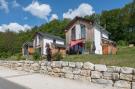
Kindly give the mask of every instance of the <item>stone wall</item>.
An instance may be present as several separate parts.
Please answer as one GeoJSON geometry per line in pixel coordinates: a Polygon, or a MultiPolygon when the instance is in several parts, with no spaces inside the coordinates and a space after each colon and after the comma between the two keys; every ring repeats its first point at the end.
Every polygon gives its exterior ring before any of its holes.
{"type": "Polygon", "coordinates": [[[117,88],[124,89],[135,89],[135,70],[134,68],[124,67],[108,66],[100,64],[93,64],[89,62],[84,62],[86,63],[80,62],[73,62],[55,61],[52,62],[42,61],[37,62],[33,61],[0,61],[0,66],[8,67],[8,68],[16,70],[29,72],[40,73],[47,74],[52,76],[59,77],[67,78],[77,80],[93,82],[93,83],[102,84],[108,86],[113,86],[117,88]]]}

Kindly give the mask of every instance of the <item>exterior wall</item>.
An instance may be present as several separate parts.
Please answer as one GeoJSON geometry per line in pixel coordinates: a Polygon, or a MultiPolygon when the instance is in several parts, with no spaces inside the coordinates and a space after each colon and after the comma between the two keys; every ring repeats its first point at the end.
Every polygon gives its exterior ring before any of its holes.
{"type": "MultiPolygon", "coordinates": [[[[45,38],[43,40],[43,55],[46,55],[46,45],[47,43],[50,44],[50,47],[53,42],[53,39],[49,39],[45,38]]],[[[59,44],[64,45],[64,42],[57,40],[56,39],[56,43],[59,44]]]]}
{"type": "MultiPolygon", "coordinates": [[[[111,54],[117,54],[117,49],[114,45],[110,44],[103,44],[106,45],[107,50],[106,48],[107,51],[105,52],[102,53],[106,55],[111,54]]],[[[103,51],[105,51],[104,49],[103,51]]]]}
{"type": "Polygon", "coordinates": [[[33,47],[29,47],[28,50],[28,51],[30,55],[34,53],[35,51],[33,47]]]}
{"type": "Polygon", "coordinates": [[[26,56],[30,55],[32,55],[35,51],[33,47],[30,47],[27,49],[22,48],[22,55],[25,56],[26,55],[26,56]],[[27,55],[26,54],[25,55],[24,53],[25,49],[28,53],[27,55]]]}
{"type": "Polygon", "coordinates": [[[87,81],[94,83],[99,84],[106,86],[111,86],[115,88],[113,89],[135,89],[135,70],[134,68],[126,67],[108,66],[100,64],[95,64],[88,62],[73,62],[55,61],[51,62],[45,61],[41,61],[37,62],[33,61],[0,61],[0,66],[8,67],[8,68],[21,71],[31,72],[38,73],[47,74],[51,76],[58,77],[66,78],[74,80],[78,80],[87,81]]]}
{"type": "Polygon", "coordinates": [[[53,44],[53,40],[51,39],[43,39],[43,55],[46,55],[46,44],[48,43],[50,46],[52,42],[53,44]]]}
{"type": "Polygon", "coordinates": [[[101,39],[102,35],[101,37],[101,33],[100,29],[99,29],[95,27],[94,28],[94,39],[96,50],[95,49],[95,54],[102,54],[102,47],[101,43],[102,43],[101,39]]]}
{"type": "Polygon", "coordinates": [[[85,25],[86,29],[86,36],[85,40],[87,41],[91,41],[95,38],[93,37],[94,35],[94,31],[92,29],[92,25],[82,21],[77,21],[77,22],[73,24],[73,25],[70,29],[66,29],[68,30],[66,33],[66,45],[68,45],[70,43],[71,39],[71,31],[74,26],[75,26],[76,30],[76,39],[81,39],[81,31],[80,24],[81,24],[85,25]]]}
{"type": "Polygon", "coordinates": [[[72,39],[71,38],[71,32],[72,28],[77,24],[74,24],[69,30],[68,28],[66,34],[65,32],[66,36],[66,45],[70,45],[69,44],[72,39]]]}
{"type": "Polygon", "coordinates": [[[66,51],[65,48],[59,48],[61,49],[56,48],[52,48],[52,54],[54,54],[58,52],[62,54],[63,56],[66,55],[66,51]]]}
{"type": "Polygon", "coordinates": [[[42,39],[40,39],[39,35],[36,35],[33,41],[33,47],[36,48],[42,47],[43,43],[42,45],[43,41],[42,39]]]}
{"type": "MultiPolygon", "coordinates": [[[[41,48],[41,53],[42,55],[46,55],[46,43],[49,43],[51,45],[52,42],[53,44],[53,39],[45,38],[40,38],[39,35],[36,35],[33,41],[33,44],[35,49],[40,48],[41,48]]],[[[59,44],[64,45],[64,41],[56,40],[56,43],[59,44]]]]}

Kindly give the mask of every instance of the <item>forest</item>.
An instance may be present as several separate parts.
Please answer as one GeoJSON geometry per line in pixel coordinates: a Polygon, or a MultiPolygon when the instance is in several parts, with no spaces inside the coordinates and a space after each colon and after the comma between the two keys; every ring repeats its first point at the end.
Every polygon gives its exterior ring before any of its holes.
{"type": "MultiPolygon", "coordinates": [[[[133,1],[133,2],[126,5],[123,8],[119,8],[111,10],[106,11],[102,11],[102,13],[98,14],[94,14],[90,16],[86,16],[83,18],[89,19],[102,26],[108,31],[110,32],[110,39],[114,40],[119,45],[123,45],[121,46],[127,45],[130,43],[135,43],[135,1],[133,1]]],[[[65,38],[65,28],[71,20],[69,19],[65,19],[61,20],[54,20],[50,22],[42,24],[41,26],[34,26],[33,28],[26,31],[20,31],[19,33],[13,32],[8,29],[4,32],[0,32],[0,58],[6,58],[16,54],[21,53],[21,48],[23,43],[27,41],[32,41],[33,37],[35,33],[41,31],[39,32],[44,32],[59,36],[60,36],[63,38],[65,38]]]]}

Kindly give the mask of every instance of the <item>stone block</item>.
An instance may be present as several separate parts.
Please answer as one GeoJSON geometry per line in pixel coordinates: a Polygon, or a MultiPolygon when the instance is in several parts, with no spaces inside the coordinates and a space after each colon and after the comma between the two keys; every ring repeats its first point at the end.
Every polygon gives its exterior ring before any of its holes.
{"type": "Polygon", "coordinates": [[[92,79],[92,82],[97,84],[101,84],[109,86],[112,86],[113,85],[113,81],[112,80],[100,79],[92,79]]]}
{"type": "Polygon", "coordinates": [[[47,70],[48,72],[52,72],[52,68],[49,66],[47,66],[47,70]]]}
{"type": "Polygon", "coordinates": [[[80,76],[81,75],[74,75],[74,79],[77,80],[79,80],[80,76]]]}
{"type": "Polygon", "coordinates": [[[119,80],[119,73],[113,73],[112,75],[112,79],[116,81],[119,80]]]}
{"type": "Polygon", "coordinates": [[[106,72],[103,73],[103,78],[106,79],[111,80],[112,78],[112,73],[106,72]]]}
{"type": "Polygon", "coordinates": [[[89,77],[91,73],[91,71],[89,70],[83,70],[85,69],[81,70],[81,73],[79,73],[83,76],[88,76],[89,77]]]}
{"type": "Polygon", "coordinates": [[[81,76],[79,76],[79,80],[84,81],[84,82],[87,81],[91,82],[91,77],[81,76]]]}
{"type": "Polygon", "coordinates": [[[135,82],[132,82],[132,89],[135,89],[135,82]]]}
{"type": "Polygon", "coordinates": [[[53,61],[51,64],[52,67],[54,68],[58,67],[56,68],[61,68],[62,66],[62,62],[60,61],[53,61]]]}
{"type": "Polygon", "coordinates": [[[97,78],[102,78],[102,73],[98,71],[91,71],[91,78],[93,79],[94,78],[99,79],[97,78]]]}
{"type": "Polygon", "coordinates": [[[123,80],[132,81],[132,77],[134,77],[130,74],[124,74],[120,73],[120,79],[123,80]]]}
{"type": "Polygon", "coordinates": [[[75,68],[75,62],[69,62],[69,67],[75,68]]]}
{"type": "Polygon", "coordinates": [[[68,62],[64,62],[63,60],[62,65],[64,67],[68,67],[68,62]]]}
{"type": "Polygon", "coordinates": [[[74,77],[75,76],[71,73],[66,73],[65,76],[65,78],[73,79],[74,77]]]}
{"type": "Polygon", "coordinates": [[[47,71],[47,67],[45,66],[41,66],[40,70],[42,70],[47,71]]]}
{"type": "Polygon", "coordinates": [[[37,71],[40,70],[40,65],[37,63],[35,63],[31,65],[31,70],[37,71]]]}
{"type": "Polygon", "coordinates": [[[83,67],[83,63],[81,62],[77,62],[75,63],[76,67],[76,68],[81,69],[83,67]]]}
{"type": "Polygon", "coordinates": [[[126,67],[122,67],[121,69],[121,73],[129,74],[133,74],[133,68],[126,67]]]}
{"type": "Polygon", "coordinates": [[[94,64],[93,64],[89,62],[85,62],[83,65],[83,68],[89,70],[94,70],[94,64]]]}
{"type": "Polygon", "coordinates": [[[98,71],[104,72],[108,70],[107,69],[106,65],[96,64],[95,65],[95,70],[98,71]]]}
{"type": "Polygon", "coordinates": [[[72,73],[73,71],[71,67],[63,67],[62,70],[63,73],[72,73]]]}
{"type": "Polygon", "coordinates": [[[59,68],[54,68],[51,70],[55,73],[60,73],[61,71],[61,69],[59,68]]]}
{"type": "Polygon", "coordinates": [[[107,68],[107,72],[116,73],[120,73],[121,67],[114,66],[110,66],[108,67],[107,68]]]}
{"type": "Polygon", "coordinates": [[[118,88],[127,89],[131,89],[131,83],[127,81],[123,80],[118,80],[120,81],[116,81],[114,84],[114,87],[118,88]]]}
{"type": "Polygon", "coordinates": [[[78,75],[81,73],[81,69],[79,69],[75,68],[74,70],[73,68],[73,74],[77,74],[75,75],[79,74],[78,75]]]}

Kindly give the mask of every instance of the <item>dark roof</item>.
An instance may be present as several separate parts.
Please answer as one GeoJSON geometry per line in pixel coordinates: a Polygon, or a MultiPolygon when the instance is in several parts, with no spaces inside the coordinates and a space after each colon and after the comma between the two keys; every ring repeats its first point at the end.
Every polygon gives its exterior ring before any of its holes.
{"type": "Polygon", "coordinates": [[[25,42],[24,44],[23,42],[23,47],[26,46],[33,47],[33,43],[31,42],[25,42]]]}
{"type": "Polygon", "coordinates": [[[99,28],[102,32],[109,34],[112,34],[106,30],[105,31],[105,27],[104,29],[101,25],[95,24],[95,26],[99,28]]]}
{"type": "Polygon", "coordinates": [[[69,29],[75,22],[79,20],[79,21],[83,21],[89,23],[89,24],[93,24],[94,22],[91,20],[90,20],[80,17],[78,17],[78,16],[74,18],[68,25],[65,29],[65,30],[69,30],[69,29]]]}
{"type": "Polygon", "coordinates": [[[106,38],[102,37],[102,40],[105,40],[111,43],[116,44],[116,42],[106,38]]]}
{"type": "Polygon", "coordinates": [[[35,33],[38,34],[42,36],[43,37],[50,38],[58,40],[64,41],[64,39],[58,36],[56,36],[51,34],[40,32],[35,33]]]}
{"type": "Polygon", "coordinates": [[[54,46],[60,48],[66,48],[66,46],[64,45],[53,43],[54,46]]]}

